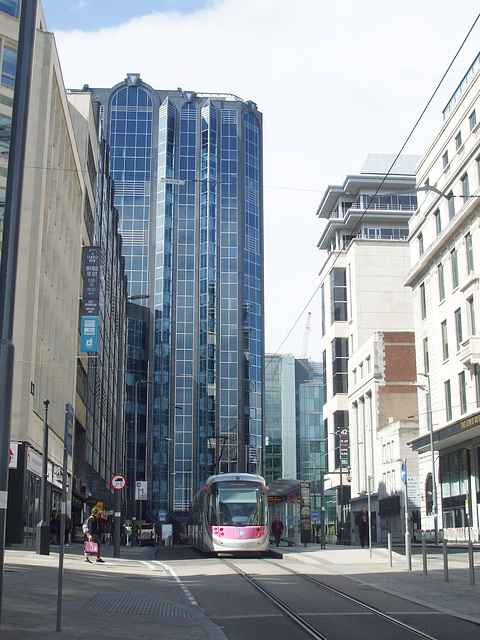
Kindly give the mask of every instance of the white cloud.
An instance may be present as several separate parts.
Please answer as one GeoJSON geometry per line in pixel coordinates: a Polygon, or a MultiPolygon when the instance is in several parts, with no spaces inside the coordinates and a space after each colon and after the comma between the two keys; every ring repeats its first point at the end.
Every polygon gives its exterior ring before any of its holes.
{"type": "MultiPolygon", "coordinates": [[[[397,153],[477,15],[479,5],[473,0],[465,0],[459,13],[445,0],[405,0],[401,3],[387,3],[382,0],[345,0],[341,3],[310,0],[219,0],[192,14],[166,13],[136,18],[121,26],[88,33],[76,31],[56,34],[66,87],[79,88],[86,83],[93,87],[110,87],[123,79],[127,72],[140,72],[143,80],[157,89],[181,88],[205,92],[230,92],[257,103],[264,116],[264,152],[267,351],[276,351],[318,285],[317,276],[324,256],[315,248],[323,227],[314,214],[327,183],[342,183],[346,174],[358,172],[368,152],[397,153]]],[[[421,126],[404,152],[422,153],[441,125],[441,110],[478,51],[479,32],[477,26],[421,126]]],[[[313,313],[309,355],[319,358],[319,296],[307,308],[313,313]]],[[[281,350],[301,354],[304,326],[303,318],[281,350]]]]}

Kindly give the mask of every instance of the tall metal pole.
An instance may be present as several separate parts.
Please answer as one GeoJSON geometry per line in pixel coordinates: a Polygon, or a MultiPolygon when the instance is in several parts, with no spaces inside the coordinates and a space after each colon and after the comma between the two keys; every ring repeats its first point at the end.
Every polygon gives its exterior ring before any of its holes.
{"type": "Polygon", "coordinates": [[[50,545],[50,525],[47,505],[48,461],[48,409],[50,402],[47,398],[44,400],[45,416],[43,428],[43,444],[42,469],[40,506],[41,520],[37,525],[36,534],[36,553],[42,555],[49,555],[50,545]]]}
{"type": "Polygon", "coordinates": [[[436,474],[435,456],[434,447],[434,437],[433,426],[432,409],[431,390],[430,375],[428,374],[419,372],[419,375],[427,378],[428,387],[427,388],[427,413],[429,430],[431,462],[432,468],[432,505],[434,520],[434,540],[436,546],[439,538],[438,529],[438,508],[437,497],[436,474]]]}
{"type": "Polygon", "coordinates": [[[3,577],[8,485],[11,420],[11,409],[14,355],[13,330],[15,294],[21,207],[29,106],[36,26],[37,0],[23,0],[21,9],[15,85],[6,191],[0,272],[0,446],[0,625],[1,623],[1,607],[3,596],[3,577]]]}
{"type": "Polygon", "coordinates": [[[409,524],[408,497],[408,483],[407,466],[407,462],[406,458],[402,460],[404,466],[405,482],[404,480],[405,488],[404,515],[405,517],[405,545],[406,567],[408,571],[412,570],[411,543],[411,536],[409,524]]]}
{"type": "Polygon", "coordinates": [[[321,549],[325,549],[325,519],[326,515],[325,504],[325,495],[324,491],[325,487],[324,488],[325,482],[325,472],[322,468],[320,471],[320,481],[321,503],[321,517],[320,519],[321,533],[320,537],[321,549]]]}
{"type": "MultiPolygon", "coordinates": [[[[138,381],[135,381],[134,385],[135,397],[135,410],[134,433],[134,477],[133,481],[134,485],[134,515],[136,517],[131,519],[136,520],[137,510],[137,501],[136,497],[137,493],[137,440],[138,436],[137,432],[138,428],[138,414],[137,395],[138,381]]],[[[139,523],[132,523],[132,527],[135,526],[135,532],[134,539],[136,545],[138,542],[138,527],[139,523]]]]}

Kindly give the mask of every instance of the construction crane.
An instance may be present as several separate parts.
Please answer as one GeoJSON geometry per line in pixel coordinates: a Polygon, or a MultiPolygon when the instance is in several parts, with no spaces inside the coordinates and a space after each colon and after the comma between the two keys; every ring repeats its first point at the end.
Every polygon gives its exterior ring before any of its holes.
{"type": "Polygon", "coordinates": [[[308,348],[310,331],[311,317],[311,312],[308,312],[307,315],[306,323],[304,333],[303,341],[303,345],[301,357],[302,359],[306,359],[308,354],[308,348]]]}

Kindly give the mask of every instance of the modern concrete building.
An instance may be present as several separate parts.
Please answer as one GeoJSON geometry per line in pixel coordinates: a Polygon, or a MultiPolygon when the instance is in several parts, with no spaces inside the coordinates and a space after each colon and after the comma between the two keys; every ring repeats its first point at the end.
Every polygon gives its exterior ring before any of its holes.
{"type": "MultiPolygon", "coordinates": [[[[66,405],[77,406],[78,301],[81,293],[81,269],[82,239],[86,236],[83,220],[84,178],[53,36],[45,30],[45,24],[39,4],[30,103],[21,213],[14,324],[15,357],[12,396],[11,437],[13,457],[11,461],[7,518],[7,542],[18,542],[34,536],[39,514],[40,480],[42,468],[44,420],[46,415],[44,400],[49,399],[48,416],[49,433],[48,444],[48,502],[52,509],[60,505],[66,405]]],[[[10,69],[5,83],[3,74],[1,88],[3,118],[11,118],[18,21],[17,16],[0,13],[0,30],[3,47],[2,67],[10,69]]],[[[5,188],[7,156],[2,155],[0,178],[5,188]]],[[[68,478],[72,479],[72,459],[68,456],[68,478]]],[[[18,3],[10,3],[9,9],[18,8],[18,3]]]]}
{"type": "Polygon", "coordinates": [[[126,403],[127,439],[134,442],[126,460],[135,482],[147,482],[146,514],[154,520],[165,512],[176,521],[186,516],[192,496],[212,471],[261,471],[263,455],[262,415],[263,401],[263,250],[262,117],[255,103],[230,95],[178,90],[156,90],[142,81],[138,73],[128,73],[126,79],[110,89],[90,89],[93,99],[102,104],[102,115],[111,152],[110,165],[115,184],[115,204],[118,208],[130,297],[147,309],[146,323],[130,335],[143,335],[143,353],[137,350],[140,361],[135,361],[133,345],[127,344],[128,357],[126,403]]]}
{"type": "MultiPolygon", "coordinates": [[[[97,251],[99,272],[98,289],[98,343],[93,351],[83,352],[83,343],[79,345],[77,365],[77,395],[81,401],[76,403],[75,448],[72,504],[75,517],[86,499],[103,504],[104,511],[113,513],[115,498],[111,480],[115,474],[124,474],[124,409],[126,310],[126,279],[124,271],[124,259],[121,254],[122,242],[118,230],[118,213],[114,206],[114,185],[109,173],[109,150],[101,127],[100,106],[92,103],[90,92],[77,93],[69,92],[67,98],[84,178],[83,205],[83,219],[86,236],[82,241],[84,252],[90,249],[97,251]],[[78,407],[87,409],[83,416],[78,407]]],[[[83,286],[81,314],[85,318],[87,303],[83,286]]],[[[82,523],[74,517],[74,524],[82,523]]]]}
{"type": "Polygon", "coordinates": [[[443,123],[417,167],[417,187],[422,190],[417,211],[410,221],[410,236],[411,267],[404,283],[413,290],[413,298],[419,394],[420,436],[411,443],[419,458],[422,522],[430,537],[437,535],[452,540],[479,539],[480,439],[480,339],[479,331],[480,303],[479,269],[480,233],[479,227],[480,193],[480,54],[468,70],[443,112],[443,123]]]}
{"type": "MultiPolygon", "coordinates": [[[[103,502],[105,509],[113,508],[112,472],[117,472],[123,446],[118,438],[122,426],[125,283],[111,182],[100,161],[108,154],[89,93],[66,95],[53,34],[47,33],[40,3],[38,8],[22,197],[13,337],[15,356],[13,377],[9,484],[6,543],[33,541],[40,518],[40,491],[44,457],[47,456],[46,512],[60,508],[67,415],[71,421],[71,446],[67,458],[67,507],[74,524],[81,524],[87,497],[103,502]],[[82,259],[84,248],[96,243],[100,256],[99,316],[98,349],[93,357],[81,352],[80,320],[83,294],[82,259]],[[44,451],[45,424],[48,435],[48,453],[44,451]]],[[[3,152],[0,158],[0,189],[5,190],[13,103],[18,28],[18,1],[0,3],[0,26],[2,75],[0,86],[0,118],[3,123],[3,152]]]]}
{"type": "Polygon", "coordinates": [[[396,421],[417,413],[415,388],[409,384],[415,380],[413,345],[413,312],[411,298],[403,283],[409,259],[408,237],[408,222],[416,208],[415,167],[418,158],[413,156],[392,156],[371,154],[359,174],[347,176],[343,185],[328,187],[317,211],[318,216],[328,221],[317,246],[328,253],[320,274],[323,367],[325,385],[323,414],[328,442],[328,470],[325,488],[337,490],[338,532],[341,541],[355,537],[354,515],[370,501],[373,523],[377,522],[380,500],[383,495],[383,475],[380,465],[375,465],[378,433],[391,419],[396,421]],[[396,346],[402,345],[404,362],[400,368],[392,365],[397,357],[396,346]],[[353,512],[350,518],[350,504],[353,512]]]}

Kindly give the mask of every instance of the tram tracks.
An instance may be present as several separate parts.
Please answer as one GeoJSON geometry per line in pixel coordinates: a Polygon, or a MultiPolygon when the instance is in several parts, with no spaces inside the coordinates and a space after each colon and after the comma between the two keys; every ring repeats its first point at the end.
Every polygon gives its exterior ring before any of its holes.
{"type": "MultiPolygon", "coordinates": [[[[331,595],[338,597],[365,612],[383,620],[386,624],[391,624],[403,631],[408,632],[409,637],[421,638],[425,640],[439,640],[439,639],[407,623],[402,621],[359,599],[345,593],[315,578],[303,574],[291,568],[283,566],[276,562],[267,561],[278,566],[282,571],[313,584],[319,589],[327,592],[331,595]]],[[[232,560],[223,558],[222,561],[232,570],[248,582],[253,587],[280,610],[284,615],[312,638],[316,640],[332,640],[310,623],[283,600],[261,583],[260,579],[246,572],[232,560]]]]}

